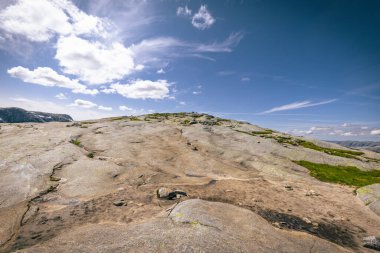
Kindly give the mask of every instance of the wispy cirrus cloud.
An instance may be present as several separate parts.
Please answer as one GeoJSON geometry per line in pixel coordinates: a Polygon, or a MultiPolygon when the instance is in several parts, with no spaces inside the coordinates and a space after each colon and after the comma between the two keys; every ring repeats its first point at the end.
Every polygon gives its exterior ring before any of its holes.
{"type": "Polygon", "coordinates": [[[215,41],[211,43],[200,43],[185,41],[172,37],[160,37],[142,40],[140,43],[132,45],[130,48],[137,63],[142,64],[151,63],[155,61],[161,61],[165,59],[184,57],[195,57],[209,59],[207,56],[201,55],[207,53],[228,53],[233,51],[233,50],[240,42],[244,37],[244,32],[232,32],[225,40],[219,41],[215,41]]]}
{"type": "Polygon", "coordinates": [[[267,114],[280,111],[292,110],[304,108],[311,107],[328,104],[337,101],[337,99],[329,99],[331,100],[327,100],[319,102],[313,103],[313,102],[308,100],[304,101],[296,102],[284,105],[277,107],[275,107],[269,110],[259,113],[260,114],[267,114]]]}

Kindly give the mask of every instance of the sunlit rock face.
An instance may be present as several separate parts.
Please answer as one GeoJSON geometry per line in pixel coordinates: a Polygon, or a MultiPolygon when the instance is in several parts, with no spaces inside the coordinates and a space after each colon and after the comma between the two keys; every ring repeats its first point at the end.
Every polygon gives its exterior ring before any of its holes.
{"type": "Polygon", "coordinates": [[[380,229],[380,218],[372,207],[365,206],[367,198],[362,196],[370,189],[374,196],[378,196],[378,188],[370,185],[363,189],[341,184],[326,176],[326,181],[321,181],[310,173],[309,169],[295,163],[302,160],[314,164],[327,164],[331,166],[351,166],[367,172],[374,171],[380,167],[380,154],[364,150],[352,150],[330,143],[305,139],[261,128],[247,123],[223,119],[204,114],[190,113],[154,114],[133,117],[122,117],[80,122],[68,122],[0,124],[0,252],[47,252],[202,252],[371,252],[363,246],[362,239],[369,236],[378,236],[380,229]]]}

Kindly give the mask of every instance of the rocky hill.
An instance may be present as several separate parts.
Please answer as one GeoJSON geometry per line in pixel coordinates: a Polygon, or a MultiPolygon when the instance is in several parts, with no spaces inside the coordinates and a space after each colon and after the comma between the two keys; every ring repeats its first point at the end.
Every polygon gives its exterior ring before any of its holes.
{"type": "Polygon", "coordinates": [[[365,149],[380,153],[380,142],[370,141],[329,141],[349,148],[358,148],[365,149]]]}
{"type": "Polygon", "coordinates": [[[32,111],[28,111],[20,108],[14,107],[11,107],[7,108],[0,108],[0,123],[11,123],[34,122],[69,122],[74,120],[68,115],[64,114],[57,114],[41,112],[32,111]]]}
{"type": "Polygon", "coordinates": [[[0,124],[0,252],[309,252],[376,252],[376,236],[380,235],[380,154],[365,150],[353,150],[330,143],[296,137],[242,122],[217,118],[209,115],[192,113],[154,114],[133,117],[121,117],[81,122],[61,123],[57,122],[45,123],[0,124]]]}

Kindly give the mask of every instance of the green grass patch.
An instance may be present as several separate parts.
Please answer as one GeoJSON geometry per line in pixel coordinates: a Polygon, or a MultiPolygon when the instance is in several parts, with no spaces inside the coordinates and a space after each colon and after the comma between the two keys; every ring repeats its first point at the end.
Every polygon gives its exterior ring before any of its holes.
{"type": "Polygon", "coordinates": [[[269,130],[259,131],[250,131],[250,132],[239,130],[234,130],[241,133],[243,133],[254,136],[258,136],[266,138],[265,137],[267,136],[260,136],[262,135],[266,135],[274,133],[272,132],[274,131],[267,129],[269,130]]]}
{"type": "Polygon", "coordinates": [[[88,158],[94,158],[94,154],[95,156],[94,152],[91,152],[86,155],[88,158]]]}
{"type": "Polygon", "coordinates": [[[84,121],[86,122],[81,122],[81,124],[94,124],[98,122],[94,122],[84,121]]]}
{"type": "Polygon", "coordinates": [[[380,170],[363,171],[353,166],[337,166],[326,164],[313,163],[305,160],[295,161],[294,162],[306,168],[310,171],[310,175],[316,178],[321,181],[341,184],[360,187],[377,183],[380,183],[380,170]]]}
{"type": "Polygon", "coordinates": [[[71,142],[69,143],[71,143],[77,146],[81,147],[81,142],[79,140],[75,140],[73,139],[69,141],[71,142]]]}
{"type": "Polygon", "coordinates": [[[125,117],[115,117],[110,119],[112,120],[110,121],[114,121],[123,120],[127,118],[125,117]]]}
{"type": "Polygon", "coordinates": [[[344,157],[348,158],[352,158],[359,159],[355,156],[359,156],[365,153],[362,153],[364,152],[349,150],[337,149],[331,148],[327,148],[319,146],[311,142],[297,139],[297,143],[300,145],[306,148],[307,148],[322,152],[332,155],[344,157]]]}

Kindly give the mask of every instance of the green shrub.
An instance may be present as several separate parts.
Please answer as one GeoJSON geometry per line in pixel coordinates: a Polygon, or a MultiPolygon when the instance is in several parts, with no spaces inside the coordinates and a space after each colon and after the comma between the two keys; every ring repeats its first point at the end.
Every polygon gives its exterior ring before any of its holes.
{"type": "Polygon", "coordinates": [[[87,157],[90,158],[94,158],[94,152],[91,152],[87,154],[87,157]]]}

